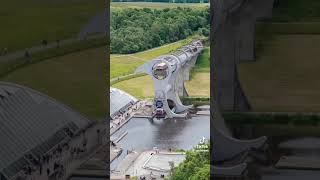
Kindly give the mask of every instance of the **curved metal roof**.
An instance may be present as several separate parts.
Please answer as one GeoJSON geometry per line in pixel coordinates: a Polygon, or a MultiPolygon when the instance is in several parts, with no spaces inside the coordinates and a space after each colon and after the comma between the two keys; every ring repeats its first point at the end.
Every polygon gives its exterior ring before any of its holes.
{"type": "Polygon", "coordinates": [[[110,117],[112,117],[112,118],[117,115],[118,112],[119,114],[119,111],[126,107],[131,103],[134,103],[138,101],[136,98],[125,92],[119,89],[118,89],[111,87],[110,88],[110,117]]]}
{"type": "Polygon", "coordinates": [[[37,158],[43,155],[63,140],[70,138],[67,131],[74,133],[74,134],[87,127],[91,123],[88,119],[66,106],[47,96],[41,93],[26,87],[10,83],[0,82],[0,165],[0,174],[1,174],[8,179],[18,173],[24,166],[28,164],[28,160],[27,156],[31,156],[37,158]]]}

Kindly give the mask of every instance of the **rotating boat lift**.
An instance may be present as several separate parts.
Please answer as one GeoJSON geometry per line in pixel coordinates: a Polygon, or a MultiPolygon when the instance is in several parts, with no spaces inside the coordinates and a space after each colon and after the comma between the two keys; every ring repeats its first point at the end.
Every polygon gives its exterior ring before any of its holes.
{"type": "Polygon", "coordinates": [[[135,73],[146,73],[152,77],[154,84],[154,95],[155,93],[154,102],[154,114],[156,118],[186,118],[188,111],[192,106],[187,106],[183,105],[180,99],[180,96],[188,96],[187,92],[184,85],[184,81],[189,80],[189,76],[190,70],[194,67],[199,54],[203,51],[203,43],[200,40],[192,42],[192,43],[181,48],[171,54],[158,57],[144,64],[136,69],[135,73]]]}
{"type": "Polygon", "coordinates": [[[263,156],[266,145],[267,137],[262,137],[251,140],[240,140],[233,137],[226,125],[220,111],[247,111],[251,109],[250,105],[242,89],[238,78],[237,69],[237,64],[242,61],[253,61],[255,57],[254,45],[255,43],[255,24],[258,19],[271,17],[272,13],[273,5],[274,0],[214,0],[210,11],[214,13],[212,17],[213,34],[211,37],[211,55],[212,60],[211,67],[211,88],[213,96],[211,107],[211,113],[212,121],[211,126],[213,143],[211,161],[213,165],[211,171],[213,177],[238,177],[245,176],[247,169],[247,164],[245,161],[247,156],[254,156],[260,160],[264,159],[263,156]]]}

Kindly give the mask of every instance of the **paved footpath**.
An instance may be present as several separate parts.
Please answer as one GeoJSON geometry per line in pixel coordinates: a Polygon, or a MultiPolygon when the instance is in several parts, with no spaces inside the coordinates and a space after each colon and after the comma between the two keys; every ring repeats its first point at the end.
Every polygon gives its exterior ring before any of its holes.
{"type": "Polygon", "coordinates": [[[139,111],[140,108],[145,106],[146,102],[144,101],[140,101],[131,107],[130,107],[128,111],[125,112],[129,114],[127,115],[125,114],[120,117],[116,118],[111,122],[110,123],[110,136],[111,136],[125,124],[133,117],[134,117],[135,113],[139,111]]]}
{"type": "MultiPolygon", "coordinates": [[[[14,60],[19,59],[24,57],[25,55],[26,50],[28,51],[32,58],[32,54],[41,52],[52,49],[57,48],[58,48],[58,43],[56,42],[50,42],[46,45],[42,45],[36,46],[29,48],[25,48],[25,50],[21,50],[7,54],[8,55],[0,55],[0,62],[14,60]]],[[[62,40],[59,42],[59,46],[67,45],[82,41],[85,38],[69,38],[71,39],[62,40]]],[[[105,34],[98,34],[100,35],[96,35],[88,36],[86,39],[88,40],[103,37],[105,37],[105,34]]],[[[0,51],[2,51],[1,48],[0,51]]]]}

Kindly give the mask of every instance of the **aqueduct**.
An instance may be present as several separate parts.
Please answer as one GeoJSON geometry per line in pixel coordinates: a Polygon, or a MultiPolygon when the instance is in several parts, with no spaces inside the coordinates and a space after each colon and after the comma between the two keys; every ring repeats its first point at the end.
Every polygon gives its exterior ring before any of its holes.
{"type": "Polygon", "coordinates": [[[179,49],[175,52],[171,54],[158,57],[148,62],[137,68],[136,73],[146,73],[152,77],[154,84],[154,89],[155,93],[154,104],[155,116],[158,118],[167,118],[186,117],[187,112],[192,106],[187,106],[183,105],[181,101],[179,96],[188,96],[187,92],[184,85],[184,81],[189,80],[189,76],[190,70],[194,67],[197,60],[199,54],[202,52],[203,48],[202,42],[200,40],[194,42],[179,49]]]}

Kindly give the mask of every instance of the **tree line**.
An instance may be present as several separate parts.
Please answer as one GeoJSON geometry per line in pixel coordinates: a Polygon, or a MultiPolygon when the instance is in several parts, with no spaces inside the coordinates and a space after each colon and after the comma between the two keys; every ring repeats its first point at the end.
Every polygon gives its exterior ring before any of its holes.
{"type": "Polygon", "coordinates": [[[171,169],[171,177],[167,179],[170,180],[209,180],[210,178],[210,145],[208,142],[199,146],[200,148],[195,147],[194,149],[186,152],[186,159],[176,167],[171,169]],[[205,147],[207,148],[202,148],[205,147]]]}
{"type": "Polygon", "coordinates": [[[122,54],[133,53],[160,46],[164,44],[174,42],[185,38],[196,33],[205,36],[209,36],[209,17],[210,15],[209,8],[197,8],[195,9],[178,7],[177,8],[155,9],[146,8],[140,9],[133,8],[117,9],[116,8],[111,10],[110,32],[111,45],[110,43],[111,53],[118,53],[122,54]]]}

